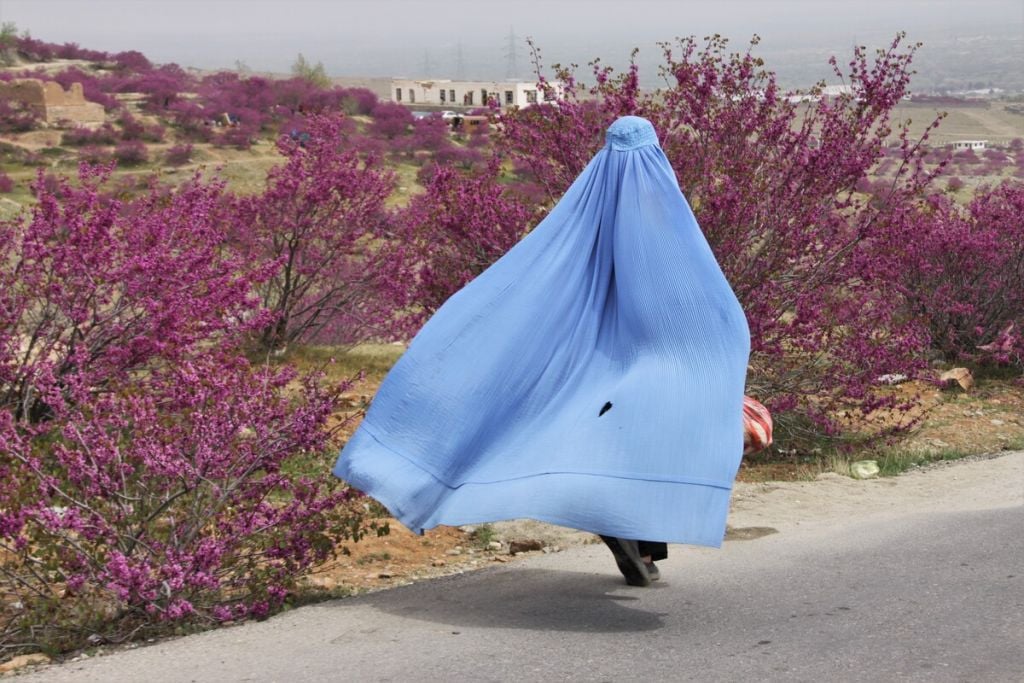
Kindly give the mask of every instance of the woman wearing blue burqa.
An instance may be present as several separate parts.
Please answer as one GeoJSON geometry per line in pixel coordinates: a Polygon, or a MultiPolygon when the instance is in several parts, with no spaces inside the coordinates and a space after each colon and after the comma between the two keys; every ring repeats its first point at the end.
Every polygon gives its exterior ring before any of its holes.
{"type": "Polygon", "coordinates": [[[384,380],[361,426],[342,451],[333,473],[380,501],[404,524],[413,530],[528,517],[599,534],[610,547],[628,584],[645,585],[658,576],[653,562],[666,556],[666,541],[719,547],[723,538],[731,489],[743,450],[742,405],[750,338],[745,316],[701,232],[649,121],[632,116],[618,119],[607,131],[605,147],[594,157],[547,217],[510,251],[451,298],[428,321],[384,380]]]}

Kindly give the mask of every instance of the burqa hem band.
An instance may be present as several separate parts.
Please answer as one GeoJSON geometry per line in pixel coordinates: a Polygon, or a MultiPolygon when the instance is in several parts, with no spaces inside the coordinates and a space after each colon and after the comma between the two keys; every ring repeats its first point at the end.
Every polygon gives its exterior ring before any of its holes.
{"type": "Polygon", "coordinates": [[[357,455],[348,467],[349,476],[374,492],[374,497],[408,528],[418,533],[442,524],[453,526],[477,524],[509,519],[531,519],[603,535],[628,538],[635,533],[637,502],[641,501],[663,518],[659,525],[647,527],[649,535],[665,542],[721,547],[731,490],[703,484],[635,479],[590,474],[553,472],[493,483],[466,483],[452,489],[407,459],[389,450],[363,431],[354,436],[357,455]],[[588,496],[568,498],[565,489],[588,490],[588,496]],[[388,472],[387,477],[377,478],[378,472],[388,472]]]}

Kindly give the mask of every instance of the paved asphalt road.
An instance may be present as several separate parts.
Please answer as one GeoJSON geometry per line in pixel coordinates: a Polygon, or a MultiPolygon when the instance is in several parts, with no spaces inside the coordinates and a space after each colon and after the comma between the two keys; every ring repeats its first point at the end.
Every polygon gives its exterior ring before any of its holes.
{"type": "Polygon", "coordinates": [[[628,681],[1024,681],[1024,507],[1011,501],[983,510],[907,512],[864,518],[853,515],[823,523],[798,526],[756,540],[727,542],[721,551],[676,546],[662,566],[663,581],[646,590],[623,585],[604,546],[586,546],[517,563],[354,598],[299,609],[261,623],[229,628],[42,670],[18,680],[63,681],[269,681],[628,681]]]}

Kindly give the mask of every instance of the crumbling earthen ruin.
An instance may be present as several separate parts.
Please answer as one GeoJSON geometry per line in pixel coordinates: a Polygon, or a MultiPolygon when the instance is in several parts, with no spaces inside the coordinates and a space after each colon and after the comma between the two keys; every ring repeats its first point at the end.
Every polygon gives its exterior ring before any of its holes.
{"type": "Polygon", "coordinates": [[[89,126],[102,124],[106,118],[103,106],[85,99],[81,83],[73,83],[67,91],[59,83],[34,79],[20,79],[5,83],[0,82],[0,99],[7,99],[20,102],[38,115],[40,119],[52,126],[62,125],[77,126],[82,125],[89,126]]]}

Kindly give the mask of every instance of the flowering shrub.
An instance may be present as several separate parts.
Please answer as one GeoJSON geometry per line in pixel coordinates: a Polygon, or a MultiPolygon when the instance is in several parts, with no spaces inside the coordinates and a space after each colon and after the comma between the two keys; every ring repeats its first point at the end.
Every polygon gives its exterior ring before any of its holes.
{"type": "Polygon", "coordinates": [[[202,80],[197,89],[200,103],[206,116],[212,120],[219,120],[225,113],[240,118],[242,124],[258,130],[268,123],[277,102],[277,98],[272,81],[259,77],[245,78],[233,73],[222,72],[208,76],[202,80]]]}
{"type": "Polygon", "coordinates": [[[171,104],[168,109],[173,119],[177,132],[176,139],[196,142],[209,142],[213,135],[214,130],[211,121],[200,106],[191,101],[181,100],[171,104]]]}
{"type": "Polygon", "coordinates": [[[256,288],[263,305],[276,318],[261,331],[261,342],[266,349],[279,349],[299,340],[315,338],[343,344],[361,341],[378,334],[385,334],[390,322],[390,309],[379,295],[387,272],[374,243],[381,238],[385,223],[384,201],[392,194],[394,175],[382,167],[378,159],[351,148],[341,133],[346,124],[338,117],[310,116],[306,131],[308,138],[280,137],[277,149],[287,158],[284,164],[269,171],[265,192],[236,200],[234,210],[238,239],[252,260],[279,263],[282,269],[256,288]]]}
{"type": "Polygon", "coordinates": [[[1024,184],[1008,181],[993,188],[980,188],[968,206],[963,207],[944,197],[932,197],[924,208],[890,224],[891,233],[879,243],[892,260],[889,278],[900,291],[913,317],[925,322],[933,345],[949,361],[975,360],[1017,365],[1024,369],[1024,300],[1019,291],[1024,278],[1024,184]]]}
{"type": "MultiPolygon", "coordinates": [[[[14,39],[14,46],[21,55],[30,61],[50,61],[56,58],[62,59],[104,62],[112,59],[111,55],[107,52],[82,48],[77,43],[69,42],[62,44],[56,44],[33,38],[29,35],[25,34],[14,39]]],[[[142,55],[138,53],[121,53],[114,56],[113,59],[128,54],[142,55]]]]}
{"type": "Polygon", "coordinates": [[[25,220],[0,223],[0,331],[0,406],[18,408],[17,417],[38,422],[51,412],[46,398],[33,388],[38,377],[52,376],[55,382],[72,373],[92,388],[123,379],[153,363],[175,362],[191,354],[209,338],[255,316],[251,288],[267,277],[272,266],[250,266],[224,248],[223,187],[194,181],[169,197],[156,186],[144,197],[128,204],[112,200],[101,191],[109,181],[109,168],[82,167],[78,187],[62,178],[41,175],[32,187],[39,200],[25,220]]]}
{"type": "Polygon", "coordinates": [[[386,102],[382,102],[375,106],[372,112],[373,120],[370,131],[376,136],[391,140],[397,137],[405,135],[414,123],[414,118],[407,108],[399,104],[386,102]]]}
{"type": "Polygon", "coordinates": [[[133,51],[125,51],[114,54],[111,58],[117,70],[137,73],[151,70],[153,65],[141,52],[133,51]]]}
{"type": "Polygon", "coordinates": [[[13,179],[4,172],[0,172],[0,193],[9,193],[13,191],[15,185],[13,179]]]}
{"type": "Polygon", "coordinates": [[[953,155],[953,160],[962,164],[977,164],[980,160],[974,149],[965,149],[955,152],[953,155]]]}
{"type": "Polygon", "coordinates": [[[52,60],[56,52],[57,46],[34,38],[28,35],[20,36],[16,41],[16,48],[20,54],[32,61],[48,61],[52,60]]]}
{"type": "Polygon", "coordinates": [[[61,177],[53,173],[44,173],[41,177],[37,175],[36,181],[29,186],[37,198],[44,194],[48,194],[61,199],[64,197],[67,186],[61,177]]]}
{"type": "MultiPolygon", "coordinates": [[[[145,110],[151,113],[170,116],[191,141],[208,141],[212,134],[204,125],[218,120],[226,114],[240,118],[247,129],[245,133],[225,132],[218,140],[222,145],[247,148],[255,135],[275,131],[281,122],[297,114],[340,112],[369,116],[380,103],[371,91],[361,88],[324,87],[305,78],[271,79],[255,76],[247,77],[231,72],[218,72],[199,79],[175,64],[155,66],[140,52],[129,51],[113,54],[83,49],[72,43],[58,45],[24,37],[16,40],[19,51],[30,60],[47,60],[56,55],[64,58],[85,59],[100,63],[100,69],[92,70],[70,67],[55,74],[33,73],[33,77],[56,81],[66,88],[76,81],[82,84],[86,99],[100,103],[109,111],[121,109],[121,105],[113,95],[117,93],[142,93],[146,95],[145,110]],[[195,101],[182,98],[183,93],[196,93],[195,101]]],[[[35,125],[27,118],[17,117],[18,126],[35,125]]],[[[156,141],[129,133],[123,138],[156,141]]],[[[0,108],[0,126],[4,118],[0,108]]]]}
{"type": "Polygon", "coordinates": [[[467,175],[450,166],[428,165],[433,171],[423,193],[415,196],[407,207],[398,213],[396,220],[400,230],[399,250],[409,261],[410,276],[404,293],[415,312],[404,322],[413,327],[435,311],[452,294],[489,266],[525,235],[536,213],[508,193],[500,181],[500,161],[493,157],[480,173],[467,175]]]}
{"type": "MultiPolygon", "coordinates": [[[[604,130],[618,116],[635,113],[651,119],[700,224],[746,312],[752,333],[751,385],[777,411],[797,407],[829,430],[832,410],[854,408],[866,413],[894,402],[875,387],[874,378],[893,371],[911,375],[922,363],[920,352],[927,341],[917,322],[898,317],[898,303],[876,271],[881,268],[868,247],[895,208],[919,202],[932,176],[925,170],[923,142],[911,140],[905,127],[894,130],[889,114],[906,92],[915,47],[903,48],[901,35],[872,60],[858,47],[845,70],[832,60],[836,75],[851,85],[852,93],[798,105],[777,87],[775,77],[752,52],[729,53],[726,41],[717,35],[702,43],[691,37],[664,46],[666,88],[645,96],[639,92],[636,65],[617,76],[597,62],[593,66],[595,84],[585,93],[571,70],[557,70],[566,98],[501,115],[501,125],[491,137],[497,148],[522,165],[553,202],[603,143],[604,130]],[[884,157],[890,162],[893,176],[865,186],[865,179],[884,157]],[[890,132],[897,138],[897,148],[886,150],[890,132]]],[[[539,89],[548,91],[551,85],[541,75],[539,89]]]]}
{"type": "Polygon", "coordinates": [[[352,115],[369,115],[377,104],[378,100],[377,96],[370,90],[363,88],[350,88],[342,90],[341,101],[342,110],[347,114],[352,115]]]}
{"type": "Polygon", "coordinates": [[[69,146],[82,146],[113,145],[118,142],[118,134],[111,124],[105,123],[95,129],[84,126],[78,126],[65,131],[61,137],[61,144],[69,146]]]}
{"type": "Polygon", "coordinates": [[[60,650],[93,642],[115,642],[180,622],[200,624],[267,614],[281,605],[296,579],[308,567],[329,557],[338,542],[362,534],[361,508],[349,504],[351,493],[328,473],[329,460],[320,458],[331,432],[324,426],[337,397],[315,377],[298,378],[292,370],[253,367],[239,351],[248,333],[269,320],[251,294],[279,265],[250,263],[231,250],[223,187],[196,179],[171,193],[155,185],[140,199],[125,203],[103,194],[110,169],[83,167],[78,184],[57,179],[58,194],[37,180],[38,203],[21,219],[0,223],[0,478],[0,597],[0,656],[41,648],[60,650]]]}
{"type": "Polygon", "coordinates": [[[413,149],[433,151],[438,151],[452,146],[449,136],[450,127],[447,122],[439,117],[425,117],[414,121],[410,144],[413,149]]]}
{"type": "Polygon", "coordinates": [[[127,166],[143,164],[148,161],[148,151],[146,145],[140,141],[136,140],[120,142],[115,149],[113,155],[119,164],[127,166]]]}
{"type": "Polygon", "coordinates": [[[254,142],[258,139],[259,129],[253,125],[246,124],[228,128],[217,134],[212,137],[213,144],[218,147],[231,147],[241,150],[246,150],[250,148],[254,142]]]}
{"type": "MultiPolygon", "coordinates": [[[[0,607],[0,653],[28,646],[64,649],[98,641],[112,642],[158,630],[167,622],[211,623],[248,617],[264,617],[280,606],[302,571],[331,557],[338,542],[361,534],[360,509],[346,503],[354,496],[329,473],[326,461],[313,458],[327,447],[324,424],[335,399],[309,380],[297,400],[284,390],[294,373],[251,368],[240,356],[216,352],[164,367],[94,399],[77,381],[68,393],[70,404],[57,406],[50,420],[41,426],[14,422],[11,411],[0,411],[0,467],[6,484],[0,492],[0,545],[6,554],[0,569],[0,592],[21,604],[0,607]]],[[[62,392],[43,379],[36,384],[41,392],[62,392]]]]}
{"type": "Polygon", "coordinates": [[[165,163],[174,166],[180,166],[190,163],[193,150],[192,144],[177,144],[167,149],[165,153],[165,163]]]}
{"type": "Polygon", "coordinates": [[[434,158],[438,164],[456,166],[464,170],[470,170],[477,166],[482,166],[485,160],[484,156],[479,150],[470,148],[453,146],[436,151],[434,158]]]}
{"type": "Polygon", "coordinates": [[[159,125],[146,125],[125,112],[118,120],[121,130],[120,137],[122,141],[140,141],[150,143],[158,143],[163,141],[164,137],[164,128],[159,125]]]}
{"type": "Polygon", "coordinates": [[[78,155],[78,162],[94,165],[99,165],[111,162],[112,156],[108,150],[98,146],[91,145],[80,148],[78,155]]]}
{"type": "Polygon", "coordinates": [[[39,123],[39,118],[35,112],[18,102],[2,98],[0,102],[0,133],[18,133],[33,130],[39,123]]]}
{"type": "MultiPolygon", "coordinates": [[[[199,97],[198,104],[187,105],[183,102],[171,100],[166,106],[172,110],[179,125],[195,130],[196,121],[221,122],[225,115],[240,121],[250,138],[265,132],[287,132],[294,127],[294,119],[311,114],[336,113],[344,111],[366,114],[370,112],[377,102],[372,92],[362,89],[323,88],[303,78],[272,80],[259,77],[246,78],[234,73],[220,72],[206,77],[194,86],[199,97]]],[[[224,143],[236,146],[243,136],[224,133],[230,140],[224,143]]],[[[185,89],[179,85],[179,91],[185,89]]]]}
{"type": "Polygon", "coordinates": [[[992,148],[990,148],[983,151],[982,156],[986,160],[995,162],[1006,163],[1010,162],[1009,156],[1004,152],[1000,150],[992,148]]]}
{"type": "Polygon", "coordinates": [[[488,147],[490,143],[489,137],[490,129],[489,124],[481,123],[470,127],[467,146],[473,149],[480,149],[488,147]]]}

